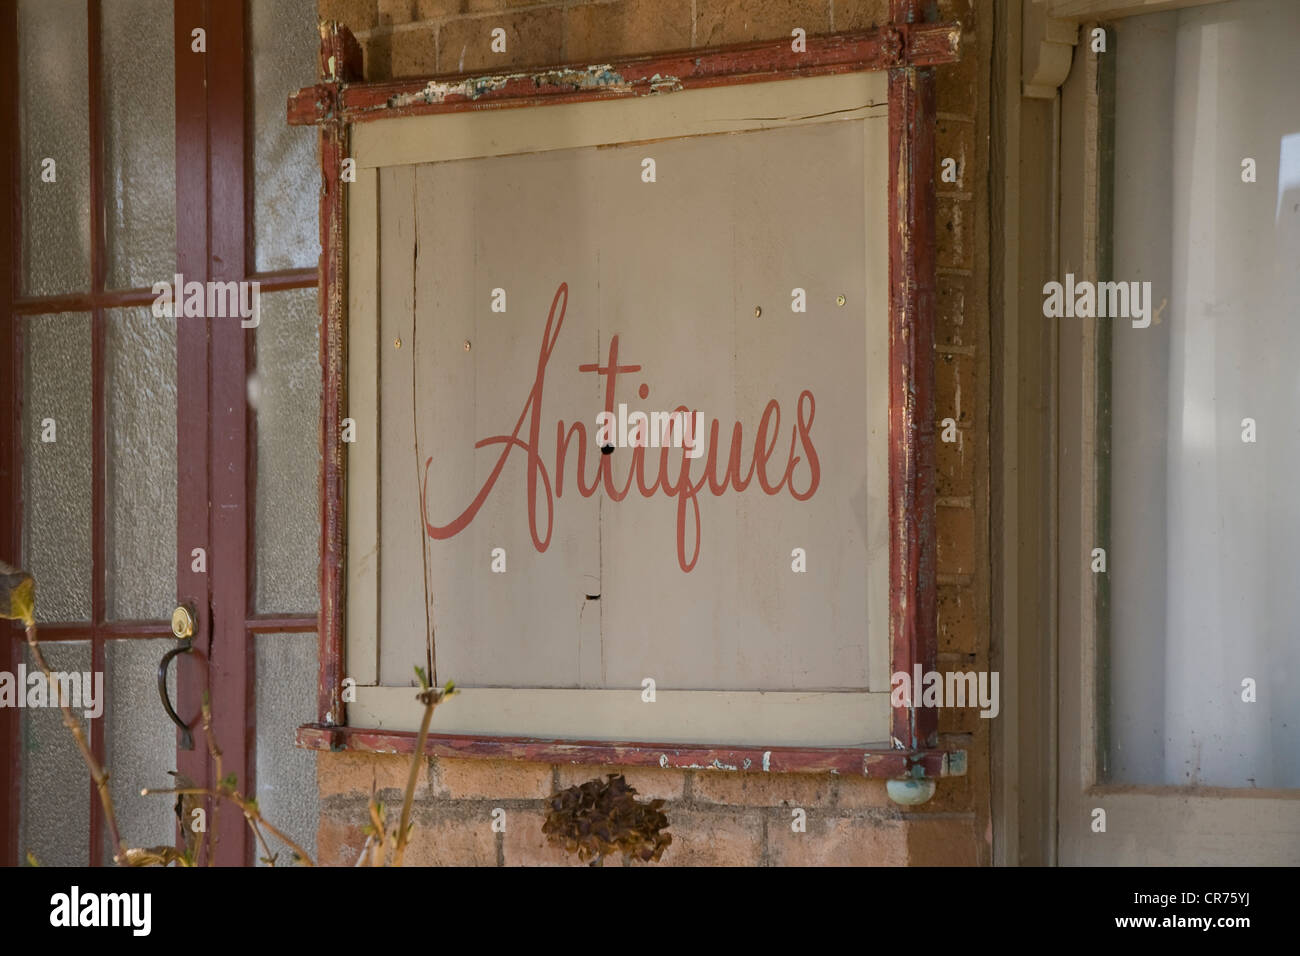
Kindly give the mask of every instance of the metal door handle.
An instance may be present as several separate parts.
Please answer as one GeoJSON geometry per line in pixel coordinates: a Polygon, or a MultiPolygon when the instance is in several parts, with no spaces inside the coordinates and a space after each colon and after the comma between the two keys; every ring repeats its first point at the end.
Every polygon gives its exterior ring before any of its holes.
{"type": "Polygon", "coordinates": [[[166,680],[168,668],[172,659],[181,654],[190,652],[193,648],[192,643],[195,619],[193,608],[189,605],[183,604],[175,608],[172,617],[172,628],[174,636],[180,640],[178,646],[165,653],[158,667],[157,682],[160,699],[166,713],[181,731],[181,750],[194,750],[193,736],[189,728],[176,712],[172,705],[168,696],[166,680]]]}

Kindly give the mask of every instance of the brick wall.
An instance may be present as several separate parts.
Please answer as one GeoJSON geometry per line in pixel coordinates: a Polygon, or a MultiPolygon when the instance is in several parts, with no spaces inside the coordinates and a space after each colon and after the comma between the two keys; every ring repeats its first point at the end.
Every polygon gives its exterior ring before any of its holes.
{"type": "MultiPolygon", "coordinates": [[[[937,155],[957,159],[959,182],[938,184],[938,294],[936,418],[957,420],[959,442],[938,444],[937,492],[940,670],[987,669],[989,658],[989,426],[988,205],[987,198],[991,0],[936,0],[938,15],[966,26],[966,52],[960,64],[937,70],[937,155]]],[[[664,864],[871,864],[987,864],[991,856],[988,722],[969,709],[940,711],[941,744],[969,751],[968,776],[940,783],[934,800],[906,811],[888,801],[883,782],[846,777],[641,769],[624,771],[641,795],[665,798],[674,842],[663,858],[664,864]],[[798,806],[807,812],[807,833],[791,832],[791,811],[798,806]]],[[[546,2],[523,0],[318,0],[319,15],[348,24],[364,47],[367,80],[610,59],[635,54],[787,37],[796,25],[811,35],[868,28],[887,20],[889,0],[621,0],[546,2]],[[489,54],[489,32],[497,26],[507,30],[507,54],[489,54]]],[[[406,860],[413,864],[529,865],[577,862],[547,845],[541,832],[544,798],[553,791],[617,769],[431,758],[423,769],[416,802],[416,835],[406,860]],[[492,831],[492,810],[506,810],[505,832],[492,831]]],[[[373,784],[390,807],[399,805],[408,763],[395,756],[324,753],[317,755],[322,814],[317,846],[323,863],[351,864],[360,850],[368,796],[373,784]]]]}

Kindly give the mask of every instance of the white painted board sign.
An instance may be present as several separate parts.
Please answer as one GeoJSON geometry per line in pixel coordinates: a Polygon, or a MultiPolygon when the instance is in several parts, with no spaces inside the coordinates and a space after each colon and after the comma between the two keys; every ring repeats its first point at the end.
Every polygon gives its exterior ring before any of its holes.
{"type": "Polygon", "coordinates": [[[419,718],[391,689],[408,686],[416,663],[468,690],[437,714],[440,732],[724,743],[866,744],[888,737],[886,112],[883,74],[856,74],[611,102],[384,121],[357,128],[358,177],[350,199],[349,411],[359,424],[348,467],[348,668],[360,684],[350,723],[402,729],[419,718]]]}

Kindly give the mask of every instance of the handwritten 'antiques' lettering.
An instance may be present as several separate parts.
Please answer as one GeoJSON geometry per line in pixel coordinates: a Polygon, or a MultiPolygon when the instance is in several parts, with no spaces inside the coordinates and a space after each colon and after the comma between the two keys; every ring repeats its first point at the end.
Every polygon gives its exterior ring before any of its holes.
{"type": "MultiPolygon", "coordinates": [[[[428,535],[435,540],[449,539],[468,527],[486,501],[514,449],[526,455],[528,511],[531,537],[538,552],[546,552],[552,534],[554,499],[562,496],[566,460],[575,436],[577,453],[576,482],[578,494],[588,499],[602,486],[607,497],[618,503],[628,495],[634,480],[642,497],[651,498],[657,490],[677,499],[677,547],[679,566],[688,573],[698,561],[701,538],[700,509],[697,496],[706,486],[714,496],[722,496],[729,486],[742,493],[754,478],[765,495],[774,496],[786,488],[795,500],[806,501],[814,495],[820,482],[820,462],[811,438],[816,399],[807,388],[799,394],[785,469],[774,483],[769,466],[781,432],[781,408],[775,399],[768,401],[761,416],[749,466],[742,476],[743,424],[734,422],[725,466],[719,462],[721,422],[712,420],[703,474],[695,481],[691,474],[692,457],[683,453],[676,478],[669,474],[669,447],[659,447],[659,463],[652,481],[647,485],[646,460],[649,449],[641,445],[631,448],[629,469],[621,489],[615,485],[613,455],[592,454],[597,466],[589,482],[586,478],[588,444],[586,426],[579,420],[566,429],[563,419],[557,422],[554,471],[549,473],[541,455],[542,402],[547,366],[562,327],[568,299],[567,283],[560,283],[551,305],[539,352],[535,377],[512,433],[479,439],[474,448],[502,445],[500,457],[474,498],[454,520],[441,526],[429,521],[428,472],[433,457],[426,459],[421,494],[421,515],[428,535]],[[796,467],[806,459],[807,480],[802,490],[796,487],[796,467]],[[545,512],[544,532],[539,529],[538,510],[539,483],[545,512]],[[688,518],[695,540],[687,553],[688,518]],[[519,437],[527,422],[526,438],[519,437]],[[796,454],[797,443],[804,455],[796,454]]],[[[617,375],[641,370],[641,365],[618,365],[618,337],[610,339],[607,364],[581,364],[580,372],[592,372],[605,377],[605,413],[614,414],[617,375]]],[[[682,405],[674,410],[685,415],[696,414],[682,405]]],[[[698,444],[703,438],[697,433],[693,440],[698,444]]]]}

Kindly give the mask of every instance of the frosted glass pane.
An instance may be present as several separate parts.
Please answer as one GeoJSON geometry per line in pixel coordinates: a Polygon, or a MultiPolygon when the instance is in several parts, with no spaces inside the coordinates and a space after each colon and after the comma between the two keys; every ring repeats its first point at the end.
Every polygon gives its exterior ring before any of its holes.
{"type": "Polygon", "coordinates": [[[109,310],[106,315],[105,399],[107,443],[106,597],[109,619],[165,619],[174,605],[176,537],[176,336],[174,319],[153,317],[150,307],[109,310]]]}
{"type": "Polygon", "coordinates": [[[23,565],[36,577],[37,621],[87,621],[91,614],[91,472],[92,434],[91,401],[91,318],[83,313],[28,317],[24,322],[23,463],[23,565]]]}
{"type": "Polygon", "coordinates": [[[108,255],[107,285],[111,288],[147,287],[174,274],[176,237],[174,147],[174,65],[173,4],[168,0],[116,0],[102,5],[105,224],[108,255]]]}
{"type": "MultiPolygon", "coordinates": [[[[89,859],[90,777],[72,736],[63,724],[61,711],[57,707],[25,708],[20,711],[21,757],[21,805],[19,829],[19,856],[22,860],[29,851],[42,866],[86,866],[89,859]]],[[[42,654],[53,671],[88,673],[92,664],[89,642],[42,643],[42,654]]],[[[29,649],[24,647],[24,658],[29,673],[39,672],[29,649]]],[[[89,739],[89,722],[74,711],[89,739]]]]}
{"type": "Polygon", "coordinates": [[[18,5],[21,148],[19,169],[22,212],[22,290],[29,295],[45,295],[88,290],[90,284],[89,167],[87,36],[87,18],[85,0],[22,0],[18,5]],[[54,159],[55,182],[42,181],[42,159],[54,159]]]}
{"type": "Polygon", "coordinates": [[[254,235],[254,262],[258,272],[316,265],[319,253],[318,228],[319,167],[316,128],[287,126],[286,107],[288,95],[316,82],[319,44],[315,0],[260,0],[250,5],[252,48],[254,235]]]}
{"type": "Polygon", "coordinates": [[[256,330],[257,369],[249,400],[255,403],[257,420],[255,609],[260,613],[315,613],[318,605],[319,516],[318,511],[320,378],[318,320],[316,289],[262,295],[261,320],[256,330]]]}
{"type": "MultiPolygon", "coordinates": [[[[318,641],[315,633],[258,635],[255,639],[256,672],[256,773],[258,805],[267,819],[298,843],[303,850],[315,857],[319,807],[314,753],[294,747],[296,727],[316,721],[317,703],[318,641]]],[[[272,853],[281,853],[276,866],[291,864],[293,855],[281,844],[268,838],[272,853]]]]}
{"type": "Polygon", "coordinates": [[[1110,323],[1112,368],[1110,453],[1108,702],[1109,736],[1103,748],[1105,778],[1116,783],[1247,788],[1300,788],[1300,698],[1294,693],[1300,662],[1295,622],[1300,615],[1300,503],[1293,491],[1300,460],[1295,357],[1300,351],[1295,309],[1300,290],[1300,100],[1295,95],[1300,49],[1300,6],[1289,0],[1245,0],[1122,20],[1116,25],[1114,281],[1149,283],[1155,318],[1143,329],[1121,319],[1110,323]],[[1243,156],[1257,160],[1257,182],[1241,183],[1243,156]],[[1243,680],[1255,681],[1256,702],[1243,702],[1243,680]],[[1255,421],[1255,441],[1243,440],[1247,417],[1255,421]]]}
{"type": "MultiPolygon", "coordinates": [[[[168,772],[176,768],[176,731],[157,697],[156,669],[164,654],[177,645],[171,639],[116,639],[107,641],[105,649],[107,701],[103,718],[106,722],[106,762],[121,835],[131,848],[175,844],[176,836],[175,798],[171,796],[141,796],[141,788],[163,788],[175,785],[168,772]]],[[[171,699],[175,704],[178,660],[174,660],[168,671],[168,686],[171,699]]],[[[111,839],[105,834],[105,865],[111,863],[111,839]]]]}

